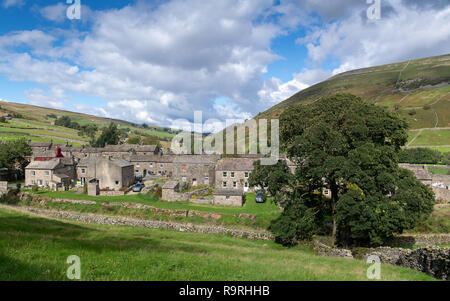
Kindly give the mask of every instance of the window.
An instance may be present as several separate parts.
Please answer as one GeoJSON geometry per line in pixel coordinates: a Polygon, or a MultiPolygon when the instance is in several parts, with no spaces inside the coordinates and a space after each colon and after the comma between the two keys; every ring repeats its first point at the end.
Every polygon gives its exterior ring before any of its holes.
{"type": "Polygon", "coordinates": [[[149,164],[150,168],[153,168],[153,163],[151,163],[149,164]]]}
{"type": "Polygon", "coordinates": [[[248,178],[249,176],[249,172],[245,172],[245,178],[248,178]]]}
{"type": "Polygon", "coordinates": [[[86,170],[84,168],[82,169],[81,170],[81,174],[85,174],[86,170]]]}
{"type": "Polygon", "coordinates": [[[164,164],[162,163],[160,163],[160,168],[163,168],[164,166],[164,164]]]}
{"type": "Polygon", "coordinates": [[[31,180],[31,184],[34,185],[35,183],[35,181],[33,180],[31,180]]]}
{"type": "Polygon", "coordinates": [[[227,186],[227,182],[223,182],[222,185],[223,188],[226,188],[227,186]]]}
{"type": "Polygon", "coordinates": [[[237,186],[237,182],[235,180],[233,183],[233,188],[236,188],[237,186]]]}
{"type": "Polygon", "coordinates": [[[205,177],[204,180],[204,184],[209,184],[209,177],[205,177]]]}
{"type": "Polygon", "coordinates": [[[45,185],[48,186],[49,185],[49,181],[45,181],[45,185]]]}
{"type": "Polygon", "coordinates": [[[118,186],[119,185],[119,181],[115,181],[115,185],[118,186]]]}
{"type": "Polygon", "coordinates": [[[42,180],[38,180],[38,185],[41,186],[42,186],[43,181],[42,180]]]}
{"type": "Polygon", "coordinates": [[[227,172],[223,172],[223,176],[224,178],[227,177],[227,172]]]}
{"type": "Polygon", "coordinates": [[[45,175],[47,175],[47,176],[51,173],[49,171],[45,171],[45,175]]]}
{"type": "Polygon", "coordinates": [[[329,189],[324,189],[324,195],[329,195],[329,189]]]}
{"type": "Polygon", "coordinates": [[[245,188],[248,188],[248,182],[245,182],[244,185],[245,188]]]}
{"type": "Polygon", "coordinates": [[[230,198],[230,196],[226,196],[226,200],[229,200],[230,198]]]}
{"type": "Polygon", "coordinates": [[[186,182],[186,177],[182,177],[182,182],[186,182]]]}
{"type": "Polygon", "coordinates": [[[140,166],[139,162],[137,165],[136,163],[136,168],[139,168],[140,166]]]}
{"type": "Polygon", "coordinates": [[[231,178],[233,178],[235,177],[235,172],[231,172],[231,176],[230,174],[231,178]]]}
{"type": "Polygon", "coordinates": [[[35,176],[35,171],[31,171],[31,175],[34,176],[35,176]]]}

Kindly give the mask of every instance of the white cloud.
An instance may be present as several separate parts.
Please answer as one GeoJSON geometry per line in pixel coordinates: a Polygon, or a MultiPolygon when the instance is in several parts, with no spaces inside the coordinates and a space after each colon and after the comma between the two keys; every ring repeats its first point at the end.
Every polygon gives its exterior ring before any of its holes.
{"type": "MultiPolygon", "coordinates": [[[[96,17],[88,19],[94,23],[88,32],[56,30],[46,32],[38,30],[15,32],[0,36],[0,72],[17,81],[32,81],[55,90],[49,96],[41,91],[28,91],[30,101],[45,101],[54,106],[61,106],[58,101],[65,91],[102,98],[108,103],[102,107],[96,103],[74,105],[78,110],[103,116],[167,125],[181,118],[193,120],[193,111],[202,110],[204,118],[247,118],[336,73],[352,69],[442,53],[450,50],[449,7],[442,4],[427,6],[413,0],[383,0],[385,10],[380,21],[369,23],[364,13],[368,5],[363,1],[307,1],[285,0],[274,6],[272,0],[247,1],[231,0],[215,1],[193,0],[173,0],[152,6],[144,1],[123,8],[91,13],[96,17]],[[297,42],[307,47],[310,63],[309,68],[293,74],[291,81],[283,82],[276,78],[262,80],[269,64],[280,57],[270,49],[273,40],[299,24],[305,25],[316,24],[297,42]],[[332,70],[323,63],[332,58],[340,64],[332,70]],[[314,11],[330,23],[319,26],[318,17],[308,13],[314,11]],[[227,104],[217,104],[213,101],[219,97],[227,97],[227,104]],[[16,52],[17,45],[32,49],[24,52],[16,52]]],[[[41,9],[41,15],[58,23],[64,19],[63,5],[59,4],[41,9]]]]}
{"type": "Polygon", "coordinates": [[[335,22],[322,29],[314,30],[304,38],[298,40],[298,42],[307,46],[309,57],[318,65],[328,58],[338,59],[342,64],[334,70],[334,74],[352,69],[365,67],[442,54],[450,52],[450,4],[443,8],[430,8],[426,10],[422,8],[405,4],[398,0],[391,0],[390,3],[395,13],[374,22],[369,22],[358,14],[354,14],[349,18],[335,22]]]}
{"type": "Polygon", "coordinates": [[[43,90],[39,89],[34,89],[25,91],[25,94],[30,104],[43,107],[48,107],[58,109],[64,108],[63,100],[67,98],[66,97],[61,89],[57,88],[53,88],[51,96],[47,95],[43,90]]]}
{"type": "Polygon", "coordinates": [[[23,0],[4,0],[3,3],[2,2],[4,8],[8,8],[17,6],[19,7],[24,5],[25,3],[25,1],[23,0]]]}
{"type": "Polygon", "coordinates": [[[66,5],[61,2],[54,5],[47,6],[40,9],[40,12],[43,17],[49,20],[56,22],[61,22],[65,20],[66,18],[66,13],[68,6],[66,5]]]}

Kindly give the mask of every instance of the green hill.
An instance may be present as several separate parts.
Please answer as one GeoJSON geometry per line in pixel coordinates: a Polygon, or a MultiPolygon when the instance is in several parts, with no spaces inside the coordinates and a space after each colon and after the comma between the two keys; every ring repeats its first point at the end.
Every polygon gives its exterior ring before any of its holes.
{"type": "Polygon", "coordinates": [[[417,131],[411,132],[410,146],[422,146],[427,145],[445,147],[450,145],[450,54],[440,56],[420,59],[345,72],[299,92],[264,112],[259,114],[255,118],[277,118],[288,106],[299,103],[311,103],[326,95],[337,93],[351,93],[398,113],[409,121],[410,128],[417,131]],[[433,128],[438,130],[420,130],[433,128]],[[419,144],[429,142],[433,144],[419,144]]]}
{"type": "Polygon", "coordinates": [[[64,116],[68,116],[73,122],[77,122],[81,126],[91,124],[95,124],[99,128],[106,126],[112,122],[118,124],[120,129],[126,129],[130,136],[153,136],[158,137],[162,144],[168,144],[170,140],[175,134],[172,129],[150,125],[145,128],[141,125],[126,121],[116,119],[106,118],[85,114],[24,104],[2,101],[0,104],[0,116],[13,116],[5,122],[0,122],[0,140],[5,141],[15,139],[19,137],[24,137],[33,141],[48,141],[52,140],[56,143],[63,143],[67,141],[75,146],[87,144],[90,138],[79,135],[78,130],[54,125],[56,118],[64,116]]]}

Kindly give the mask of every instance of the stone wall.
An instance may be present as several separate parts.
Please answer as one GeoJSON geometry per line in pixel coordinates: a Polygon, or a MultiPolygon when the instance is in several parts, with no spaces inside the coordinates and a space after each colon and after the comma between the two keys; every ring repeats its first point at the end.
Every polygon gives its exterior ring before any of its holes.
{"type": "Polygon", "coordinates": [[[7,193],[8,189],[8,182],[6,181],[0,181],[0,196],[1,196],[7,193]]]}
{"type": "Polygon", "coordinates": [[[433,187],[433,190],[435,194],[436,198],[436,200],[446,202],[450,202],[450,190],[442,188],[437,188],[433,187]]]}
{"type": "Polygon", "coordinates": [[[365,261],[369,256],[374,255],[378,256],[382,263],[402,266],[422,272],[426,273],[436,278],[446,280],[450,280],[450,248],[426,247],[413,250],[408,249],[384,247],[382,248],[372,249],[362,257],[365,261]]]}
{"type": "Polygon", "coordinates": [[[224,234],[236,237],[245,238],[252,240],[273,240],[273,236],[269,233],[265,231],[260,232],[237,229],[231,229],[215,226],[210,226],[186,224],[176,223],[167,221],[147,220],[122,217],[116,217],[87,214],[82,214],[70,212],[40,209],[29,207],[20,207],[21,209],[32,213],[59,218],[69,219],[89,223],[93,223],[111,225],[123,225],[140,227],[164,229],[186,232],[192,232],[212,234],[224,234]]]}

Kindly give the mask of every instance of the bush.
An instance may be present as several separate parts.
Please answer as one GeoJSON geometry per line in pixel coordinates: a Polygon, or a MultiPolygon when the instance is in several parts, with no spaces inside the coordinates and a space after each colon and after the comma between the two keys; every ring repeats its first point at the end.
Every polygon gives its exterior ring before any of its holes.
{"type": "Polygon", "coordinates": [[[37,184],[34,184],[32,187],[32,192],[36,192],[39,191],[39,188],[37,184]]]}
{"type": "Polygon", "coordinates": [[[415,110],[411,110],[411,111],[407,113],[412,116],[415,115],[416,115],[416,111],[415,110]]]}
{"type": "Polygon", "coordinates": [[[296,244],[302,240],[311,240],[314,234],[316,234],[318,228],[315,219],[315,212],[313,208],[308,208],[302,204],[298,203],[294,203],[285,208],[280,217],[273,221],[272,222],[269,228],[271,232],[275,235],[275,242],[279,243],[285,246],[291,246],[296,244]]]}

